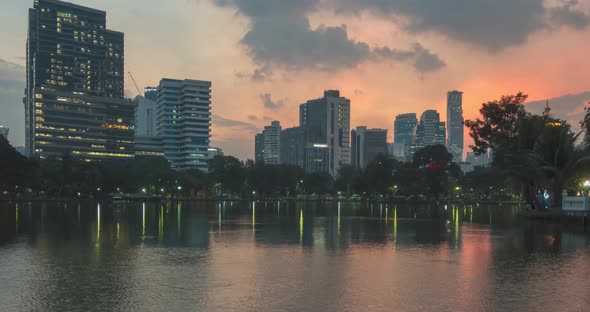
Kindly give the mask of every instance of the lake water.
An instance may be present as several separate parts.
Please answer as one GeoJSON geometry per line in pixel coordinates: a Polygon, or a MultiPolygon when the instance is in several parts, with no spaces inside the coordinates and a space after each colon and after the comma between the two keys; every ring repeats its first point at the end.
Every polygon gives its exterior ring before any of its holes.
{"type": "Polygon", "coordinates": [[[480,207],[448,207],[441,221],[425,221],[426,208],[407,205],[392,205],[348,203],[206,203],[202,202],[129,204],[117,206],[113,204],[39,202],[14,204],[0,203],[0,311],[389,311],[590,311],[590,236],[577,224],[565,226],[520,220],[516,217],[519,208],[515,206],[480,207]]]}

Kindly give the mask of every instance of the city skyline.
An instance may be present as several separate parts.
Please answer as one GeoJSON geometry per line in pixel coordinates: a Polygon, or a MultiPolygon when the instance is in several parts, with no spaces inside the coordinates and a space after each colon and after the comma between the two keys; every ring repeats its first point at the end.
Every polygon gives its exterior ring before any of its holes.
{"type": "MultiPolygon", "coordinates": [[[[109,0],[98,3],[86,0],[72,2],[108,12],[108,27],[125,33],[125,95],[130,99],[137,95],[126,71],[132,72],[141,88],[156,84],[162,77],[183,77],[213,81],[213,112],[212,144],[242,159],[253,158],[252,136],[273,119],[279,118],[285,129],[296,125],[298,105],[325,89],[338,89],[351,100],[351,128],[361,125],[390,129],[395,115],[407,112],[420,112],[431,108],[441,112],[441,119],[446,121],[446,91],[456,89],[465,92],[463,102],[465,119],[476,117],[480,103],[522,90],[537,102],[549,99],[557,117],[578,121],[582,106],[590,97],[584,78],[590,74],[590,68],[581,52],[590,45],[581,39],[589,35],[588,21],[589,3],[543,5],[541,1],[531,1],[529,10],[517,17],[501,16],[514,23],[512,33],[503,35],[488,30],[490,21],[482,20],[480,25],[455,24],[442,17],[437,20],[438,25],[423,25],[413,35],[408,29],[389,20],[389,15],[398,14],[410,19],[425,16],[426,11],[392,5],[378,14],[371,2],[345,5],[343,1],[326,1],[326,5],[314,5],[315,1],[280,3],[268,8],[250,7],[256,2],[232,1],[171,1],[165,4],[147,1],[128,1],[124,3],[109,0]],[[313,43],[339,39],[344,45],[337,58],[327,59],[320,53],[310,55],[297,47],[281,50],[280,39],[260,29],[265,22],[279,24],[274,29],[280,34],[283,25],[292,19],[309,23],[297,24],[296,33],[303,47],[313,43]],[[252,10],[283,17],[266,21],[252,10]],[[209,44],[192,44],[188,39],[196,36],[209,44]],[[461,25],[478,35],[473,37],[461,29],[461,25]],[[541,26],[528,22],[541,16],[541,26]],[[163,38],[161,44],[152,44],[155,37],[163,38]],[[257,47],[268,48],[269,54],[262,53],[257,47]],[[428,70],[425,64],[435,65],[436,70],[428,70]],[[351,58],[344,50],[354,50],[351,58]]],[[[0,50],[0,123],[11,129],[10,137],[15,145],[24,145],[24,110],[22,105],[27,11],[33,2],[8,0],[0,5],[4,14],[0,27],[11,30],[0,50]]],[[[512,8],[511,1],[499,1],[490,13],[512,8]]],[[[480,11],[481,5],[465,5],[465,10],[480,11]]],[[[465,130],[465,147],[471,143],[465,130]]]]}

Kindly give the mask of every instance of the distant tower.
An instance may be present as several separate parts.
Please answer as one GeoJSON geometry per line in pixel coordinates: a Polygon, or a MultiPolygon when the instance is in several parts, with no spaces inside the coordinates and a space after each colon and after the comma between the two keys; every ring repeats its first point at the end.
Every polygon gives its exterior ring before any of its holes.
{"type": "Polygon", "coordinates": [[[450,91],[447,95],[447,138],[448,140],[446,145],[450,153],[452,153],[454,161],[458,162],[462,161],[464,146],[464,121],[462,105],[462,98],[463,92],[457,91],[450,91]]]}
{"type": "Polygon", "coordinates": [[[279,121],[272,121],[271,125],[264,127],[263,134],[264,145],[263,154],[264,164],[277,165],[280,163],[280,152],[281,130],[281,126],[279,121]]]}
{"type": "Polygon", "coordinates": [[[424,148],[424,147],[432,145],[444,145],[446,133],[445,132],[445,123],[440,121],[440,114],[435,110],[427,110],[420,116],[420,122],[417,127],[416,132],[416,138],[415,143],[416,149],[424,148]]]}

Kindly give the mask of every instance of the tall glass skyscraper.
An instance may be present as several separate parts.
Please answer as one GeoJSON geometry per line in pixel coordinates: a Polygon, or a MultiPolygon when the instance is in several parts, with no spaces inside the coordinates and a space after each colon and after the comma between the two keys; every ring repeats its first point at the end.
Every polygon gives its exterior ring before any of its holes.
{"type": "Polygon", "coordinates": [[[394,124],[394,142],[398,147],[399,148],[404,150],[404,154],[405,158],[404,160],[409,161],[413,154],[413,149],[415,138],[415,133],[418,121],[415,113],[409,113],[397,115],[394,124]],[[403,147],[399,147],[399,146],[403,145],[403,147]]]}
{"type": "Polygon", "coordinates": [[[134,156],[133,148],[134,144],[133,135],[134,111],[132,102],[124,99],[124,33],[106,29],[106,12],[56,0],[34,0],[34,7],[29,10],[29,18],[27,48],[27,69],[25,102],[26,150],[28,155],[37,154],[43,156],[61,154],[68,152],[86,159],[123,158],[130,158],[134,156]]]}
{"type": "MultiPolygon", "coordinates": [[[[327,145],[328,149],[328,171],[332,176],[336,176],[341,165],[351,163],[350,152],[350,100],[340,96],[339,90],[328,90],[324,92],[324,97],[319,99],[311,100],[304,104],[300,105],[300,127],[304,128],[304,133],[306,148],[315,145],[327,145]]],[[[306,160],[310,158],[306,156],[306,160]]]]}
{"type": "Polygon", "coordinates": [[[431,145],[444,145],[446,140],[446,136],[445,123],[440,121],[440,114],[435,110],[427,110],[420,116],[420,122],[416,129],[416,133],[415,148],[418,149],[431,145]]]}
{"type": "Polygon", "coordinates": [[[162,137],[163,147],[165,156],[175,169],[198,169],[204,171],[208,171],[208,150],[210,146],[211,118],[211,81],[162,79],[159,84],[157,98],[157,135],[162,137]]]}
{"type": "Polygon", "coordinates": [[[447,138],[447,148],[453,155],[454,161],[458,162],[462,161],[464,145],[464,121],[462,105],[462,98],[463,92],[457,91],[449,91],[447,95],[447,129],[448,133],[447,138]]]}

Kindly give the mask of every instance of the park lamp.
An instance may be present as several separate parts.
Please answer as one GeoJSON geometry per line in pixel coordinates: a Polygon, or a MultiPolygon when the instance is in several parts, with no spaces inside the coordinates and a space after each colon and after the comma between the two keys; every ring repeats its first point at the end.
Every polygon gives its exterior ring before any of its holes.
{"type": "Polygon", "coordinates": [[[590,187],[590,180],[586,180],[583,184],[584,188],[589,189],[590,187]]]}

